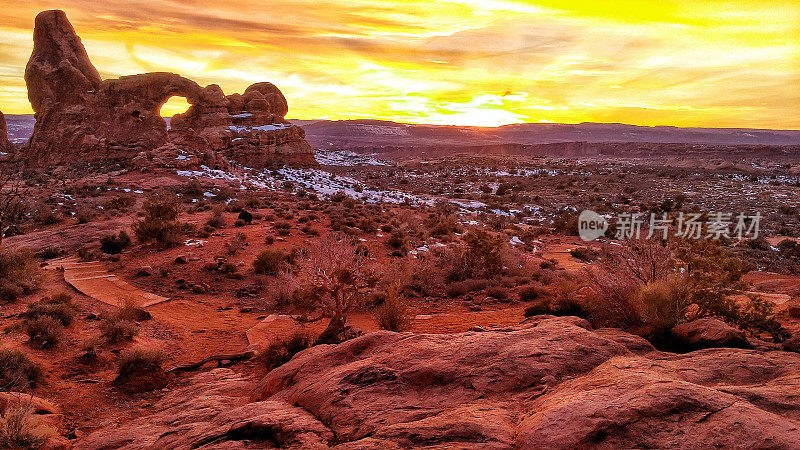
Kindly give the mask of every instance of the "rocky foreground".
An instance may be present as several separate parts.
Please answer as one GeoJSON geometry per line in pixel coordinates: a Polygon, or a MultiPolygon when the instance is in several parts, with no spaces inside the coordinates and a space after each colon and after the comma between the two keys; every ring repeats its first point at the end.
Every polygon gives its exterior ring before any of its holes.
{"type": "Polygon", "coordinates": [[[188,386],[170,392],[154,406],[152,415],[94,432],[79,443],[78,448],[235,448],[258,447],[363,449],[370,448],[570,448],[592,446],[604,448],[695,447],[800,448],[800,353],[722,348],[679,354],[659,352],[642,338],[613,329],[592,330],[583,319],[539,316],[515,328],[444,335],[374,332],[338,345],[320,345],[299,353],[288,363],[270,372],[253,390],[249,399],[237,394],[251,385],[230,369],[218,369],[196,376],[188,386]]]}

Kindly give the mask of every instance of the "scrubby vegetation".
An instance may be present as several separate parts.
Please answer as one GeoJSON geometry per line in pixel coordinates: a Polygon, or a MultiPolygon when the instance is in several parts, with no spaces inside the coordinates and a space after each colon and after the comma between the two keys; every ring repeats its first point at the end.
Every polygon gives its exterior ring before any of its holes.
{"type": "Polygon", "coordinates": [[[702,317],[716,317],[754,333],[764,332],[779,340],[786,338],[787,334],[774,317],[773,308],[764,299],[752,298],[742,306],[732,296],[742,293],[747,286],[742,278],[752,267],[716,242],[707,240],[672,241],[667,243],[653,240],[632,241],[630,245],[604,249],[598,266],[586,270],[588,283],[593,295],[585,304],[591,311],[591,319],[599,325],[612,325],[630,329],[643,328],[648,335],[661,335],[676,325],[702,317]]]}
{"type": "Polygon", "coordinates": [[[271,249],[267,249],[259,253],[252,264],[256,274],[277,275],[281,270],[285,269],[292,259],[291,254],[279,250],[271,249]]]}
{"type": "Polygon", "coordinates": [[[131,341],[139,332],[138,326],[134,320],[113,316],[102,320],[101,327],[101,335],[109,344],[116,344],[131,341]]]}
{"type": "Polygon", "coordinates": [[[294,355],[311,346],[311,340],[306,334],[297,332],[285,339],[278,339],[271,341],[269,345],[260,353],[259,358],[261,362],[266,368],[270,370],[280,366],[291,360],[294,355]]]}
{"type": "Polygon", "coordinates": [[[34,292],[38,289],[41,282],[41,272],[33,254],[30,250],[23,248],[12,249],[0,244],[0,303],[6,303],[15,301],[21,296],[30,294],[34,292]]]}
{"type": "Polygon", "coordinates": [[[175,246],[181,243],[183,237],[187,231],[187,226],[178,221],[178,216],[180,209],[180,204],[175,195],[164,193],[150,195],[141,206],[144,216],[141,221],[135,223],[133,227],[136,237],[142,242],[152,242],[164,246],[175,246]]]}
{"type": "Polygon", "coordinates": [[[101,252],[108,254],[118,254],[131,245],[131,240],[128,234],[124,230],[115,235],[107,235],[101,238],[101,252]]]}
{"type": "Polygon", "coordinates": [[[165,360],[165,355],[159,350],[140,347],[136,347],[131,349],[123,351],[120,355],[117,364],[118,376],[126,378],[141,374],[164,371],[161,366],[165,360]]]}
{"type": "Polygon", "coordinates": [[[30,388],[34,388],[43,381],[43,372],[40,366],[34,362],[24,353],[16,349],[0,348],[0,391],[24,391],[30,388]]]}
{"type": "Polygon", "coordinates": [[[395,290],[391,290],[381,304],[376,309],[374,313],[375,321],[381,329],[397,332],[405,331],[410,328],[412,317],[402,297],[395,290]]]}

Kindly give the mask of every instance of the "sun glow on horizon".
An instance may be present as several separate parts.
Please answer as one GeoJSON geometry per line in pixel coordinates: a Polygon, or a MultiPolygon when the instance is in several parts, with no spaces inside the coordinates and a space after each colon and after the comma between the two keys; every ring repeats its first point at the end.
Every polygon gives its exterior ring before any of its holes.
{"type": "MultiPolygon", "coordinates": [[[[800,129],[800,4],[790,0],[618,0],[603,2],[584,0],[468,0],[435,2],[416,0],[367,1],[245,0],[235,6],[203,0],[187,3],[158,0],[118,2],[30,0],[24,3],[0,0],[4,17],[0,30],[4,45],[0,52],[0,110],[7,114],[31,112],[22,75],[32,47],[33,18],[39,11],[56,7],[64,9],[104,79],[152,71],[173,71],[203,84],[219,84],[226,93],[241,92],[253,82],[272,81],[283,91],[289,102],[289,117],[338,119],[371,118],[413,123],[488,126],[525,122],[615,122],[650,125],[800,129]]],[[[172,98],[161,111],[166,116],[185,111],[188,104],[172,98]]]]}

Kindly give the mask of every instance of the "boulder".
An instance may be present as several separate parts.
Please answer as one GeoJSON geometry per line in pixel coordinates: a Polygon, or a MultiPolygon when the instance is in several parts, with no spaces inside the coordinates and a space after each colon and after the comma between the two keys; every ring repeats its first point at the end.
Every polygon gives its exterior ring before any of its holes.
{"type": "Polygon", "coordinates": [[[791,300],[793,301],[787,302],[786,309],[788,317],[793,318],[800,318],[800,303],[796,300],[791,300]]]}
{"type": "Polygon", "coordinates": [[[794,333],[789,339],[785,340],[782,344],[782,348],[787,351],[790,351],[800,353],[800,333],[794,333]]]}
{"type": "Polygon", "coordinates": [[[800,381],[800,355],[781,351],[762,352],[742,349],[706,349],[684,354],[661,353],[642,338],[614,329],[588,329],[567,318],[538,317],[521,326],[447,335],[373,332],[337,345],[318,345],[298,353],[292,360],[268,373],[254,390],[243,378],[227,369],[216,369],[196,377],[184,387],[171,391],[152,408],[152,414],[118,426],[102,428],[78,443],[77,448],[240,448],[249,447],[366,449],[371,448],[488,449],[535,448],[651,448],[679,447],[796,448],[800,445],[800,403],[796,402],[800,381]]]}
{"type": "Polygon", "coordinates": [[[672,328],[671,333],[674,339],[683,346],[692,349],[730,347],[735,348],[747,348],[749,345],[745,334],[743,331],[715,318],[706,317],[676,326],[672,328]]]}
{"type": "MultiPolygon", "coordinates": [[[[796,448],[800,443],[800,408],[789,392],[800,385],[797,373],[799,358],[791,358],[791,370],[784,365],[775,373],[763,376],[756,370],[742,370],[746,363],[740,359],[742,350],[716,349],[695,361],[691,358],[656,361],[636,356],[623,356],[612,358],[585,376],[565,382],[530,405],[528,414],[520,423],[516,441],[517,448],[708,448],[796,448]],[[731,372],[723,372],[714,368],[715,363],[734,368],[731,372]]],[[[758,368],[780,360],[778,356],[757,358],[758,368]]]]}
{"type": "Polygon", "coordinates": [[[220,152],[225,157],[250,166],[262,166],[274,163],[294,163],[315,164],[313,150],[306,141],[303,130],[285,121],[284,117],[288,109],[285,98],[272,83],[256,83],[242,96],[236,96],[235,109],[230,109],[231,102],[218,85],[202,87],[193,81],[172,73],[150,73],[103,80],[92,64],[80,40],[63,11],[52,10],[39,13],[35,22],[33,51],[25,72],[29,98],[36,117],[33,133],[25,149],[25,155],[29,162],[40,164],[60,164],[76,162],[129,162],[135,159],[139,165],[158,160],[147,152],[165,148],[171,142],[196,153],[195,164],[219,160],[211,153],[220,152]],[[192,106],[186,114],[173,117],[173,137],[168,134],[166,123],[160,115],[161,106],[173,96],[185,97],[192,106]],[[249,126],[233,128],[236,115],[249,120],[249,126]],[[252,113],[241,110],[248,107],[253,109],[252,113]]]}
{"type": "Polygon", "coordinates": [[[85,437],[76,445],[75,449],[120,448],[276,448],[319,449],[328,448],[334,437],[332,431],[306,411],[282,402],[271,401],[248,403],[243,393],[249,391],[249,383],[241,376],[226,368],[219,368],[194,377],[191,382],[184,387],[172,390],[151,408],[152,414],[135,420],[122,426],[102,428],[85,437]]]}

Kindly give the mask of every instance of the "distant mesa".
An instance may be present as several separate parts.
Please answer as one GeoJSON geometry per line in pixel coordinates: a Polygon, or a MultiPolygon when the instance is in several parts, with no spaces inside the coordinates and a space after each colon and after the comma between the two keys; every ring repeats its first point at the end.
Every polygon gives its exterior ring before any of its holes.
{"type": "Polygon", "coordinates": [[[29,99],[35,112],[36,121],[32,136],[23,150],[28,161],[38,164],[59,164],[77,161],[94,162],[152,159],[161,152],[190,152],[201,161],[226,162],[230,160],[251,167],[261,167],[278,164],[315,165],[313,150],[306,140],[303,129],[284,120],[289,106],[278,88],[270,83],[258,83],[251,86],[242,94],[225,95],[219,86],[211,85],[204,88],[193,81],[172,73],[149,73],[122,77],[118,79],[102,80],[63,11],[51,10],[39,13],[35,21],[33,52],[25,70],[29,99]],[[185,113],[173,117],[170,131],[160,113],[161,106],[173,96],[185,97],[192,106],[185,113]]]}
{"type": "Polygon", "coordinates": [[[13,149],[13,147],[7,136],[7,131],[6,124],[4,116],[2,112],[0,112],[0,153],[10,153],[13,149]]]}

